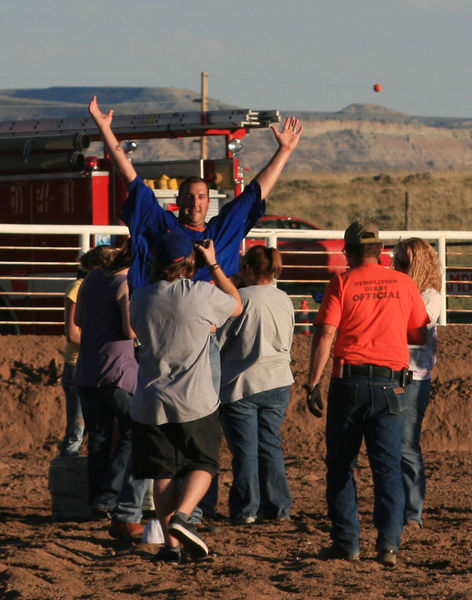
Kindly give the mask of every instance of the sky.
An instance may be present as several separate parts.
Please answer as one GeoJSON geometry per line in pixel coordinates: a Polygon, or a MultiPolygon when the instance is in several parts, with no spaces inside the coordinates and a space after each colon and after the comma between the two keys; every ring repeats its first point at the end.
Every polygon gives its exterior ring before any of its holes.
{"type": "Polygon", "coordinates": [[[259,110],[278,109],[286,111],[338,111],[353,103],[378,104],[400,112],[422,116],[472,117],[472,0],[268,0],[74,0],[4,0],[0,5],[0,51],[2,58],[0,89],[43,88],[58,86],[115,86],[178,87],[200,92],[201,72],[208,72],[208,96],[237,106],[259,110]],[[380,93],[373,92],[375,82],[383,85],[380,93]]]}

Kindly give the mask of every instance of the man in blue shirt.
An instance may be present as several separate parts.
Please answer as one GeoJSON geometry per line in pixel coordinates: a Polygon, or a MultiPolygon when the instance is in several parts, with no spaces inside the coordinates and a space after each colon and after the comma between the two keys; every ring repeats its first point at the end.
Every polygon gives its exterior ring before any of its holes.
{"type": "MultiPolygon", "coordinates": [[[[210,204],[208,184],[199,177],[190,177],[181,184],[177,199],[179,210],[178,218],[169,211],[163,209],[156,200],[153,190],[144,184],[120,145],[112,129],[113,109],[103,114],[94,95],[89,105],[89,111],[96,124],[112,162],[129,193],[122,210],[121,218],[128,227],[130,232],[134,260],[128,274],[128,282],[132,291],[151,283],[150,273],[159,237],[168,230],[183,229],[192,241],[212,240],[222,269],[229,277],[239,272],[239,258],[241,242],[265,211],[265,201],[278,179],[290,156],[297,146],[303,129],[298,118],[290,117],[286,119],[281,131],[271,127],[279,147],[267,164],[239,196],[224,206],[220,212],[207,223],[205,219],[210,204]]],[[[215,389],[219,390],[220,378],[219,347],[213,334],[211,338],[210,357],[215,389]]],[[[205,500],[207,514],[212,513],[216,504],[217,484],[216,478],[205,500]]],[[[194,280],[211,281],[212,277],[206,266],[197,272],[194,280]]]]}
{"type": "MultiPolygon", "coordinates": [[[[302,130],[299,119],[292,117],[286,119],[281,131],[274,127],[271,128],[278,144],[276,152],[267,164],[240,196],[224,206],[219,214],[206,223],[205,219],[209,206],[209,192],[207,183],[199,177],[192,177],[184,181],[180,187],[177,202],[179,209],[178,217],[163,209],[155,199],[154,191],[145,185],[122,149],[112,129],[113,111],[102,113],[94,96],[89,105],[89,111],[100,132],[107,151],[120,177],[130,193],[123,207],[121,217],[130,230],[134,260],[128,278],[131,288],[137,288],[150,283],[150,268],[153,261],[157,237],[169,229],[182,228],[193,241],[212,239],[223,270],[229,277],[239,271],[239,251],[241,242],[265,211],[265,201],[278,179],[290,156],[297,146],[302,130]]],[[[195,280],[212,280],[206,266],[197,273],[195,280]]]]}

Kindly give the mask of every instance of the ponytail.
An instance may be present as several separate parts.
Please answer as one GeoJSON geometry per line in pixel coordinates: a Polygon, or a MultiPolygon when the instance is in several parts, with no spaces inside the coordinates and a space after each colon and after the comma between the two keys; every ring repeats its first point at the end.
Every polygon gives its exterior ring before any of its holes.
{"type": "Polygon", "coordinates": [[[282,261],[280,252],[275,248],[270,248],[260,245],[256,245],[249,249],[243,257],[242,260],[242,268],[246,265],[250,268],[253,273],[256,280],[263,279],[269,280],[274,279],[278,279],[282,270],[282,261]]]}

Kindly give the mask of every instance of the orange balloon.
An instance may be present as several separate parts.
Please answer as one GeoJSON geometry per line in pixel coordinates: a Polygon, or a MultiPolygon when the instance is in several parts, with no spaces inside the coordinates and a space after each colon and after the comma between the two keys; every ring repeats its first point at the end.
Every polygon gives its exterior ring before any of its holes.
{"type": "Polygon", "coordinates": [[[382,91],[382,85],[377,83],[373,85],[373,89],[375,92],[379,92],[382,91]]]}

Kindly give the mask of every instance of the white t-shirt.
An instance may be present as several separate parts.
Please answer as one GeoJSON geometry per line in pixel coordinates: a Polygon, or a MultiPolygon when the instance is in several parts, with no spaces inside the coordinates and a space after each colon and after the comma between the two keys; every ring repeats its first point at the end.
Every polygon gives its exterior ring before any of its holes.
{"type": "Polygon", "coordinates": [[[410,356],[409,369],[413,371],[413,379],[420,380],[430,379],[430,373],[436,362],[437,354],[437,321],[441,312],[442,304],[441,295],[434,289],[430,288],[423,291],[421,295],[425,304],[430,321],[428,325],[428,339],[425,345],[421,346],[413,345],[409,345],[410,356]]]}
{"type": "Polygon", "coordinates": [[[184,278],[171,282],[163,281],[135,290],[132,294],[130,302],[131,323],[141,344],[139,354],[138,386],[132,403],[131,414],[133,420],[147,424],[161,425],[165,423],[180,423],[192,421],[209,415],[217,409],[219,400],[213,385],[209,356],[210,336],[210,325],[221,327],[234,310],[236,303],[234,298],[208,282],[196,282],[184,278]]]}
{"type": "Polygon", "coordinates": [[[223,404],[233,402],[253,394],[292,384],[294,380],[290,367],[290,351],[292,342],[294,325],[294,314],[293,305],[286,293],[269,284],[244,287],[239,290],[244,307],[243,313],[238,317],[228,320],[219,333],[222,372],[221,377],[220,399],[223,404]]]}

